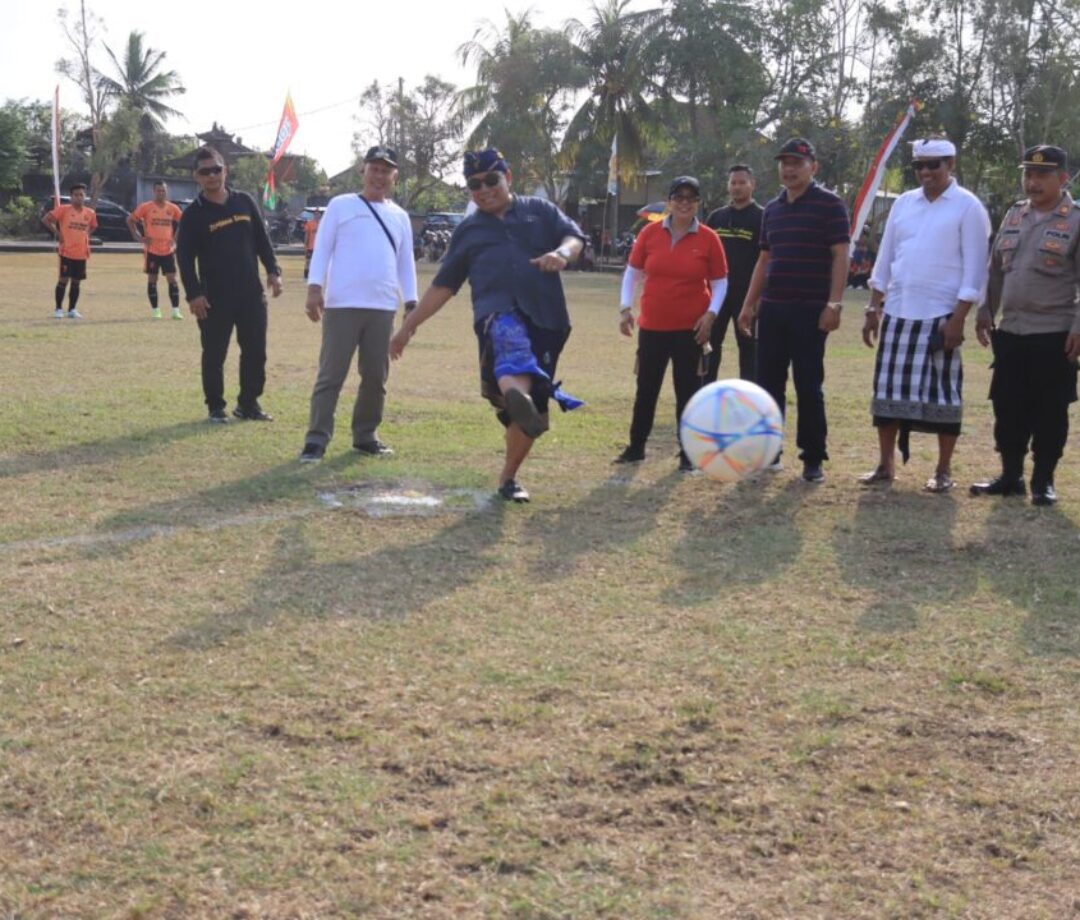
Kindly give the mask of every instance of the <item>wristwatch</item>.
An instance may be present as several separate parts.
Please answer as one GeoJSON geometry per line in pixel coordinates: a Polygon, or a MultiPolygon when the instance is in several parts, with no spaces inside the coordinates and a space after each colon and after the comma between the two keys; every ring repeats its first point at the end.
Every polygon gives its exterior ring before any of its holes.
{"type": "Polygon", "coordinates": [[[836,311],[838,314],[841,313],[843,306],[841,302],[827,302],[826,306],[836,311]]]}

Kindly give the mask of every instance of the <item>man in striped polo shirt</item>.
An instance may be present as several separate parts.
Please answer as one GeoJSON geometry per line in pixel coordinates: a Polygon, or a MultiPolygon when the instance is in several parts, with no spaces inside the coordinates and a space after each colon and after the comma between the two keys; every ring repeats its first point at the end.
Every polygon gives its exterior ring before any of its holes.
{"type": "MultiPolygon", "coordinates": [[[[772,395],[783,413],[789,365],[794,379],[798,410],[797,439],[805,482],[818,483],[824,480],[823,463],[828,457],[826,449],[827,425],[823,393],[825,344],[828,334],[840,327],[841,300],[847,281],[849,262],[849,218],[843,200],[813,181],[818,168],[814,146],[802,137],[789,139],[776,154],[782,191],[766,205],[762,222],[760,252],[737,324],[744,335],[750,335],[755,315],[758,323],[757,382],[772,395]]],[[[779,457],[773,467],[779,470],[779,457]]]]}

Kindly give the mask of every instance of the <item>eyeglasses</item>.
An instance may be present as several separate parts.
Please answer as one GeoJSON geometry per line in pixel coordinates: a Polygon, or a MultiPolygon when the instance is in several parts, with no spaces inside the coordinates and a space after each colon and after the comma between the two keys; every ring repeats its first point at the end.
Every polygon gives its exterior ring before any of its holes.
{"type": "Polygon", "coordinates": [[[196,175],[203,176],[218,175],[222,173],[224,168],[222,165],[213,165],[215,166],[201,167],[196,170],[196,175]]]}
{"type": "Polygon", "coordinates": [[[501,177],[501,173],[497,171],[493,171],[486,174],[483,178],[473,177],[468,179],[466,183],[469,190],[476,191],[484,187],[492,188],[499,184],[501,177]]]}
{"type": "Polygon", "coordinates": [[[695,204],[699,202],[700,198],[699,196],[683,195],[675,195],[670,197],[670,200],[677,203],[691,203],[695,204]]]}
{"type": "Polygon", "coordinates": [[[931,160],[926,160],[916,161],[912,163],[913,170],[917,173],[920,171],[925,170],[935,171],[941,167],[942,163],[942,159],[935,159],[931,160]]]}

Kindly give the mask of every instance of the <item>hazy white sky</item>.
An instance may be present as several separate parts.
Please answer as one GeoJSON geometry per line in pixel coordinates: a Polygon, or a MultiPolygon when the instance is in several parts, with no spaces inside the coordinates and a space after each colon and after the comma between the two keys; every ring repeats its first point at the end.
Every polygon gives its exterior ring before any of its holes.
{"type": "MultiPolygon", "coordinates": [[[[165,4],[152,0],[92,0],[87,5],[103,20],[102,37],[120,56],[130,30],[143,31],[148,46],[167,51],[166,64],[179,73],[188,91],[172,103],[185,114],[167,124],[170,131],[179,134],[205,130],[215,120],[252,147],[268,149],[274,138],[286,91],[290,89],[300,118],[300,128],[289,151],[313,156],[330,175],[342,170],[352,161],[351,140],[356,129],[357,96],[375,79],[384,82],[402,77],[411,85],[430,72],[460,86],[472,83],[472,74],[461,67],[456,52],[486,18],[503,23],[505,6],[516,12],[530,7],[525,3],[466,4],[452,0],[399,0],[387,3],[318,1],[249,3],[209,0],[165,4]]],[[[4,26],[0,31],[0,98],[48,99],[59,82],[62,108],[76,110],[82,106],[76,86],[55,74],[54,61],[68,53],[55,11],[64,3],[45,0],[11,0],[5,2],[4,26]]],[[[533,25],[559,28],[569,17],[588,19],[589,6],[579,0],[546,0],[533,6],[533,25]]],[[[634,4],[637,9],[658,5],[642,1],[634,4]]],[[[77,0],[65,0],[69,8],[77,11],[77,0]]],[[[102,49],[99,66],[109,63],[102,49]]]]}

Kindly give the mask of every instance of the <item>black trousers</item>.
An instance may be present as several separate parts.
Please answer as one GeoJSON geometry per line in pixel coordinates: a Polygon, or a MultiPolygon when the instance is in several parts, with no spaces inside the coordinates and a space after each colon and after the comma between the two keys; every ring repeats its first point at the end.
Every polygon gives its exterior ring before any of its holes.
{"type": "Polygon", "coordinates": [[[796,391],[798,416],[796,442],[804,463],[818,464],[829,458],[826,450],[827,426],[823,392],[826,333],[817,328],[824,303],[762,302],[759,310],[757,354],[757,383],[772,395],[781,411],[785,414],[788,368],[790,364],[796,391]]]}
{"type": "Polygon", "coordinates": [[[1030,446],[1035,466],[1033,478],[1051,481],[1057,463],[1063,453],[1068,434],[1068,406],[1077,399],[1077,366],[1065,358],[1066,332],[1025,335],[1018,335],[996,330],[991,334],[994,359],[990,392],[995,418],[994,437],[1002,458],[1004,472],[1011,477],[1018,477],[1022,472],[1024,458],[1030,446]]]}
{"type": "Polygon", "coordinates": [[[755,341],[753,337],[743,335],[735,321],[741,309],[742,300],[740,296],[737,306],[729,298],[722,307],[713,324],[710,336],[710,344],[713,350],[708,357],[705,382],[715,382],[718,378],[724,340],[729,324],[733,328],[739,355],[739,378],[751,381],[755,380],[755,341]]]}
{"type": "Polygon", "coordinates": [[[250,409],[262,394],[265,386],[266,349],[268,314],[265,298],[229,303],[220,298],[212,299],[208,318],[198,320],[202,347],[202,381],[206,404],[209,410],[225,408],[223,369],[234,327],[240,352],[239,376],[240,386],[237,405],[250,409]]]}
{"type": "Polygon", "coordinates": [[[644,448],[653,426],[656,407],[668,363],[672,365],[676,403],[675,418],[677,431],[683,408],[703,383],[701,371],[702,348],[695,342],[693,330],[659,331],[638,329],[637,384],[629,440],[632,447],[644,448]]]}

